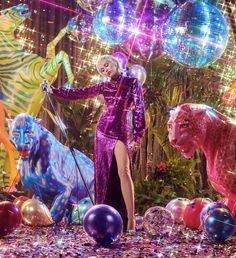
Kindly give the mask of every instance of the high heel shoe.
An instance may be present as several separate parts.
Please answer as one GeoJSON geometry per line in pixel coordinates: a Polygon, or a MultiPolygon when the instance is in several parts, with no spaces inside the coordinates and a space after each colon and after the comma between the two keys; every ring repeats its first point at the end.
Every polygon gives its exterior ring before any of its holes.
{"type": "Polygon", "coordinates": [[[127,228],[127,232],[135,232],[136,226],[136,220],[134,216],[133,218],[129,219],[128,220],[127,228]]]}

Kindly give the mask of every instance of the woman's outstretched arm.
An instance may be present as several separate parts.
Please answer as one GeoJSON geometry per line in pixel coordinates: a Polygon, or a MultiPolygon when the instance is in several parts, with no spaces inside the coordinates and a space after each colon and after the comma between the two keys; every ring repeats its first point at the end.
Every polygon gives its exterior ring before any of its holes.
{"type": "Polygon", "coordinates": [[[74,89],[66,89],[65,87],[55,88],[51,88],[52,90],[51,94],[61,99],[68,100],[74,100],[83,99],[92,98],[99,95],[103,93],[103,89],[104,83],[102,82],[94,85],[76,88],[74,89]]]}

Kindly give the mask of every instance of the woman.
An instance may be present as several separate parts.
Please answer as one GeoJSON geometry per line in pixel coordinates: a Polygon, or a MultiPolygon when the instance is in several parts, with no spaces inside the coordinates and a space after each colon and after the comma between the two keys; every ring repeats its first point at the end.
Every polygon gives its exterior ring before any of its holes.
{"type": "Polygon", "coordinates": [[[131,175],[131,150],[135,150],[139,145],[145,129],[145,124],[144,103],[141,86],[136,79],[122,76],[119,70],[119,64],[116,59],[109,55],[105,55],[100,57],[97,63],[97,70],[102,75],[110,78],[110,82],[103,82],[90,86],[69,90],[63,87],[56,89],[52,87],[48,89],[53,95],[65,100],[73,100],[91,98],[103,94],[106,104],[106,108],[99,120],[96,130],[94,148],[95,180],[95,203],[100,204],[104,203],[112,206],[120,212],[124,223],[124,228],[130,231],[135,230],[134,201],[134,187],[131,175]],[[133,139],[129,139],[129,128],[127,120],[128,109],[133,109],[133,139]]]}

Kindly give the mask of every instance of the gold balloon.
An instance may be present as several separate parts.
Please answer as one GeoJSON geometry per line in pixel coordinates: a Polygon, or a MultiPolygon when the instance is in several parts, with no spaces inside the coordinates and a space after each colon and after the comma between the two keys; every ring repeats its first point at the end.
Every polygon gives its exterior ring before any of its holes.
{"type": "Polygon", "coordinates": [[[34,226],[48,226],[54,223],[49,210],[45,204],[36,199],[30,199],[26,201],[25,201],[23,205],[22,204],[21,212],[23,220],[27,225],[34,226]]]}

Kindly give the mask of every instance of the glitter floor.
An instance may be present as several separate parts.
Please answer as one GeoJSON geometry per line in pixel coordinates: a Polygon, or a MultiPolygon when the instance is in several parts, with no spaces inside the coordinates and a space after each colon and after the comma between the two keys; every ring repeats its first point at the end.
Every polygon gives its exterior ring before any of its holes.
{"type": "Polygon", "coordinates": [[[181,226],[175,226],[170,236],[161,236],[151,240],[142,230],[133,236],[123,234],[121,238],[108,247],[100,246],[96,244],[93,240],[88,237],[81,226],[59,227],[48,227],[34,228],[22,225],[13,233],[0,239],[0,257],[87,257],[143,257],[205,257],[236,257],[236,236],[231,238],[223,244],[214,244],[207,240],[200,231],[192,231],[181,226]]]}

